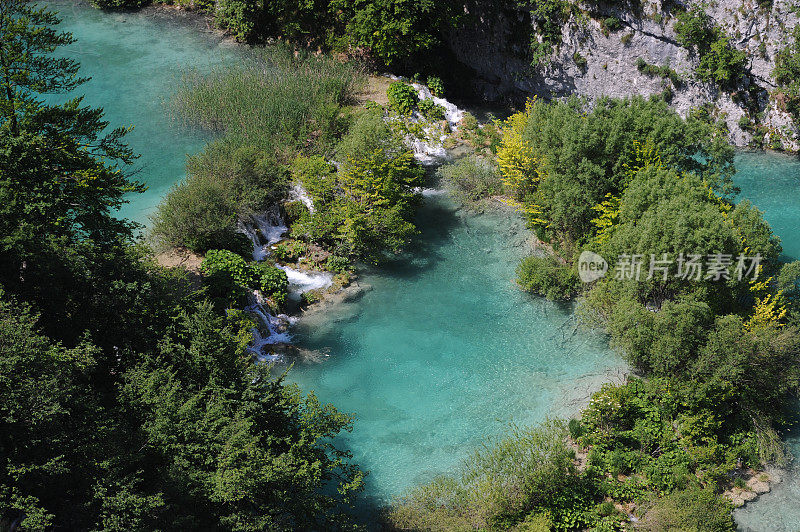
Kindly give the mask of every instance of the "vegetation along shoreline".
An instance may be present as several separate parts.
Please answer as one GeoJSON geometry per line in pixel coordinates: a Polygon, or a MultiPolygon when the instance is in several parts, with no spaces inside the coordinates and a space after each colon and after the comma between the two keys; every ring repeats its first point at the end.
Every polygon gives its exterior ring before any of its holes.
{"type": "MultiPolygon", "coordinates": [[[[737,200],[730,120],[707,104],[679,114],[666,96],[526,98],[524,106],[504,119],[479,119],[449,103],[454,69],[438,77],[438,62],[419,59],[445,46],[447,25],[464,23],[455,4],[416,2],[397,12],[378,1],[295,6],[229,0],[183,5],[214,14],[215,23],[251,47],[241,61],[183,75],[168,109],[180,121],[214,135],[202,151],[187,158],[187,176],[162,199],[142,239],[135,223],[114,217],[115,209],[145,187],[126,170],[136,156],[125,144],[126,129],[107,129],[102,110],[85,106],[80,98],[54,103],[43,95],[70,92],[83,83],[77,62],[52,55],[73,38],[59,32],[56,14],[20,0],[0,4],[0,78],[6,90],[0,97],[0,356],[0,447],[8,465],[0,471],[1,528],[140,530],[328,530],[370,528],[410,530],[735,530],[731,509],[767,491],[790,460],[780,435],[795,423],[800,369],[800,261],[783,261],[781,244],[760,211],[746,200],[737,200]],[[299,309],[359,296],[370,287],[355,284],[358,265],[380,266],[407,257],[418,234],[416,213],[430,189],[445,189],[466,210],[479,212],[501,203],[518,211],[544,251],[521,260],[516,281],[521,289],[552,300],[576,301],[581,322],[604,330],[634,372],[621,382],[601,386],[576,418],[514,429],[471,453],[460,468],[406,493],[363,523],[365,476],[342,441],[357,420],[294,386],[268,362],[279,357],[315,357],[291,348],[289,329],[299,309]],[[408,78],[373,78],[376,67],[423,71],[408,78]],[[602,264],[602,275],[585,278],[587,260],[602,264]]],[[[673,12],[678,36],[691,42],[708,82],[729,93],[743,81],[727,67],[744,63],[723,32],[695,6],[673,12]]],[[[558,52],[563,43],[547,22],[578,17],[577,3],[536,1],[527,12],[539,38],[531,49],[537,61],[558,52]]],[[[796,113],[799,46],[788,42],[775,66],[786,113],[796,113]]],[[[678,83],[679,73],[643,64],[638,70],[678,83]]],[[[775,141],[764,146],[793,150],[791,127],[775,141]]],[[[140,8],[141,2],[102,0],[103,8],[140,8]]],[[[800,43],[799,26],[785,32],[800,43]]]]}

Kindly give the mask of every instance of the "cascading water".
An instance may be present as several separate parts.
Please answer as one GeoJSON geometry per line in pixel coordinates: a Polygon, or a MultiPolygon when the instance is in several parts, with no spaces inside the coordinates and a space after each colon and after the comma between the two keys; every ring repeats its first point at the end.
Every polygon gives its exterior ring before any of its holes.
{"type": "MultiPolygon", "coordinates": [[[[450,158],[443,142],[448,138],[448,132],[432,125],[422,126],[424,137],[420,138],[410,134],[406,135],[405,142],[412,151],[416,160],[426,166],[432,166],[446,162],[450,158]]],[[[433,96],[428,87],[417,83],[411,83],[412,87],[417,90],[420,100],[430,100],[444,109],[445,119],[450,132],[456,130],[464,115],[464,111],[460,109],[454,104],[445,99],[433,96]]],[[[430,123],[419,111],[414,111],[407,120],[413,123],[430,123]]],[[[387,76],[394,80],[407,82],[406,78],[391,75],[387,76]]]]}
{"type": "Polygon", "coordinates": [[[313,290],[327,288],[332,284],[333,276],[330,272],[306,272],[298,270],[285,266],[278,265],[278,267],[285,271],[289,282],[290,294],[299,297],[300,294],[313,290]]]}
{"type": "Polygon", "coordinates": [[[284,314],[272,315],[265,308],[264,301],[259,293],[255,292],[250,297],[250,303],[244,310],[255,316],[261,322],[259,326],[253,328],[253,341],[248,350],[261,359],[274,360],[281,358],[269,348],[278,344],[289,344],[292,339],[288,328],[295,323],[297,319],[284,314]]]}
{"type": "MultiPolygon", "coordinates": [[[[279,344],[289,344],[293,340],[288,328],[296,322],[296,318],[283,314],[274,315],[268,310],[263,297],[259,292],[255,291],[250,295],[248,306],[244,310],[252,314],[259,321],[259,325],[253,329],[253,341],[249,350],[260,358],[272,360],[280,358],[270,348],[279,344]]],[[[272,253],[272,246],[280,241],[288,230],[277,206],[274,206],[263,213],[255,214],[239,220],[237,226],[238,231],[246,235],[253,244],[253,259],[260,262],[266,260],[272,253]]],[[[276,264],[280,268],[286,272],[289,283],[289,297],[295,301],[299,301],[302,294],[311,290],[328,288],[332,283],[333,275],[328,272],[307,272],[276,264]]],[[[313,202],[303,187],[296,184],[290,191],[290,200],[302,201],[310,212],[314,212],[313,202]]]]}
{"type": "Polygon", "coordinates": [[[261,214],[254,214],[238,221],[237,226],[237,230],[241,233],[245,234],[252,241],[254,248],[253,255],[253,259],[257,261],[263,261],[271,252],[270,247],[274,244],[280,241],[283,236],[288,230],[281,217],[277,206],[274,206],[261,214]]]}
{"type": "Polygon", "coordinates": [[[448,122],[449,126],[454,130],[457,129],[458,125],[461,121],[464,115],[464,111],[446,99],[433,96],[428,87],[417,83],[410,84],[416,89],[421,100],[428,99],[432,100],[434,103],[444,108],[445,114],[445,118],[448,122]]]}
{"type": "Polygon", "coordinates": [[[289,197],[289,201],[301,201],[312,214],[315,212],[313,201],[305,189],[302,184],[294,184],[290,190],[289,197]]]}

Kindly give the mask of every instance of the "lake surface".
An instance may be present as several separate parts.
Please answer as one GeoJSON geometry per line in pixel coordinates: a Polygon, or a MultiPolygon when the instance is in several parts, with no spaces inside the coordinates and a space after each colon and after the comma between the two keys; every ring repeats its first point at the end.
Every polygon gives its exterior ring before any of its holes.
{"type": "MultiPolygon", "coordinates": [[[[527,236],[517,216],[510,212],[473,216],[459,211],[445,196],[429,196],[419,218],[423,236],[413,259],[361,277],[359,284],[372,287],[358,300],[303,319],[296,332],[301,346],[328,353],[319,363],[296,364],[289,377],[342,410],[358,414],[354,432],[342,438],[365,469],[369,469],[368,494],[380,502],[453,467],[490,436],[500,434],[512,423],[524,425],[573,412],[590,391],[624,367],[619,357],[609,350],[604,335],[576,328],[571,308],[524,295],[513,284],[515,266],[528,251],[527,236]]],[[[107,14],[70,1],[50,1],[65,20],[62,26],[80,39],[65,52],[82,63],[82,73],[94,79],[75,92],[86,95],[86,105],[103,106],[112,125],[136,125],[128,141],[143,156],[135,163],[150,190],[124,209],[122,215],[143,222],[166,191],[185,175],[185,156],[200,150],[208,137],[175,124],[162,103],[173,93],[176,80],[186,68],[206,68],[238,57],[239,51],[209,32],[153,14],[107,14]]],[[[786,257],[800,257],[800,164],[796,158],[767,154],[741,154],[737,161],[740,171],[736,179],[746,196],[762,210],[782,240],[786,257]]],[[[794,530],[800,521],[800,475],[794,475],[770,494],[736,514],[741,526],[755,531],[794,530]]],[[[800,456],[800,438],[789,440],[800,456]]]]}
{"type": "Polygon", "coordinates": [[[145,224],[149,215],[170,187],[185,176],[186,155],[199,152],[210,136],[174,123],[165,105],[170,99],[183,72],[190,68],[205,69],[240,56],[237,47],[208,31],[199,23],[186,24],[153,10],[142,13],[107,13],[72,0],[55,0],[46,2],[63,20],[59,30],[72,32],[78,42],[58,50],[58,54],[70,57],[81,63],[80,75],[93,79],[77,88],[71,96],[85,95],[84,105],[105,108],[105,118],[113,127],[134,125],[134,129],[126,138],[133,151],[142,155],[134,164],[138,179],[146,183],[149,189],[121,209],[121,215],[145,224]]]}
{"type": "MultiPolygon", "coordinates": [[[[738,174],[735,181],[742,189],[742,196],[748,198],[765,213],[765,217],[782,240],[785,260],[800,260],[800,158],[777,154],[749,153],[737,157],[738,174]]],[[[773,491],[734,513],[740,529],[746,532],[797,532],[800,528],[800,460],[796,460],[787,478],[781,483],[774,486],[773,491]]],[[[790,448],[795,457],[800,458],[800,435],[794,435],[787,439],[790,448]]]]}
{"type": "Polygon", "coordinates": [[[526,295],[512,283],[520,258],[529,252],[527,233],[515,212],[476,216],[458,212],[447,196],[429,196],[419,218],[422,247],[414,252],[414,259],[366,275],[358,282],[373,287],[359,301],[302,319],[295,335],[300,346],[329,351],[329,357],[320,363],[295,365],[289,377],[345,411],[357,413],[356,428],[346,440],[360,465],[371,471],[368,492],[379,498],[387,498],[454,467],[490,435],[504,432],[512,422],[523,426],[575,411],[579,401],[588,397],[590,389],[609,379],[609,371],[623,367],[620,358],[609,350],[605,336],[576,328],[571,308],[526,295]]]}

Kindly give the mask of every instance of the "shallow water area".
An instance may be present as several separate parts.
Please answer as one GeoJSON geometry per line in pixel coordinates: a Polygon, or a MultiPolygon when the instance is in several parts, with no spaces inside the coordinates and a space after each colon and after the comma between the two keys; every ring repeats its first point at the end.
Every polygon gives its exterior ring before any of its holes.
{"type": "Polygon", "coordinates": [[[359,285],[371,287],[358,299],[300,319],[294,338],[301,347],[330,354],[322,363],[296,364],[288,377],[307,390],[314,389],[321,400],[333,402],[340,410],[357,414],[354,432],[343,439],[363,468],[370,470],[367,494],[383,501],[454,467],[489,436],[501,434],[512,423],[523,426],[575,411],[591,392],[624,366],[620,358],[609,350],[605,336],[578,328],[571,307],[524,295],[512,282],[519,259],[529,252],[530,237],[516,213],[506,211],[476,216],[458,211],[446,195],[427,195],[420,217],[421,245],[411,258],[361,276],[359,285]]]}
{"type": "MultiPolygon", "coordinates": [[[[616,378],[626,365],[608,347],[605,335],[577,328],[572,308],[525,295],[512,284],[519,259],[529,252],[529,235],[516,214],[505,212],[474,216],[458,211],[446,196],[427,189],[420,221],[422,236],[413,257],[361,276],[360,285],[372,287],[359,298],[309,315],[299,322],[294,335],[300,347],[329,354],[314,363],[297,362],[288,377],[344,411],[357,414],[354,432],[341,437],[364,469],[370,470],[367,494],[380,502],[453,467],[491,436],[503,433],[510,423],[528,425],[575,412],[600,383],[616,378]]],[[[110,126],[135,125],[127,141],[142,157],[135,162],[137,177],[151,187],[122,210],[122,215],[143,223],[169,188],[185,176],[185,155],[200,151],[210,136],[181,126],[172,120],[164,104],[174,92],[178,78],[186,68],[206,69],[239,57],[242,51],[199,23],[152,9],[137,13],[105,13],[75,0],[52,0],[46,3],[61,13],[63,30],[73,32],[78,42],[60,51],[82,63],[81,74],[94,78],[74,92],[85,95],[84,105],[104,107],[110,126]]],[[[786,258],[800,258],[800,159],[776,154],[742,153],[737,158],[742,195],[761,209],[783,242],[786,258]]],[[[800,474],[794,473],[767,495],[735,513],[743,530],[763,531],[798,530],[800,521],[800,474]]],[[[800,457],[800,438],[790,440],[796,455],[800,457]]]]}
{"type": "MultiPolygon", "coordinates": [[[[77,42],[60,49],[57,54],[70,57],[82,64],[79,75],[93,78],[75,90],[69,97],[84,95],[83,105],[104,108],[109,127],[134,126],[133,131],[125,138],[134,152],[142,156],[133,163],[136,178],[149,186],[145,193],[130,198],[132,202],[120,209],[120,215],[144,224],[158,203],[172,185],[185,177],[186,155],[199,152],[211,136],[183,126],[173,120],[165,103],[171,99],[181,75],[188,69],[209,69],[214,65],[240,56],[241,50],[218,34],[208,30],[203,20],[174,13],[167,8],[151,8],[138,12],[104,12],[81,1],[65,0],[50,0],[43,3],[58,13],[63,22],[57,27],[62,31],[72,32],[77,42]]],[[[63,101],[65,95],[55,95],[54,100],[63,101]]]]}
{"type": "MultiPolygon", "coordinates": [[[[781,237],[785,260],[800,260],[800,158],[776,153],[742,153],[736,159],[738,173],[734,180],[742,189],[741,197],[748,199],[761,210],[777,235],[781,237]]],[[[795,532],[800,530],[800,468],[798,462],[800,455],[800,435],[793,435],[786,440],[795,459],[783,482],[773,486],[771,492],[735,511],[734,515],[740,530],[747,532],[795,532]]]]}

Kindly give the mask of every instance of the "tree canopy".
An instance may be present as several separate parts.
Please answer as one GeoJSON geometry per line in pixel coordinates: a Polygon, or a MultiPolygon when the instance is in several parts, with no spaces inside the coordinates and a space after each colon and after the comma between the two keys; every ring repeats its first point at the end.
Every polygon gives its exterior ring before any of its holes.
{"type": "MultiPolygon", "coordinates": [[[[354,495],[361,490],[363,475],[332,438],[351,427],[353,418],[290,385],[248,351],[253,323],[243,312],[220,312],[180,273],[157,267],[149,250],[134,237],[134,225],[115,214],[129,194],[144,190],[125,169],[134,156],[124,143],[124,128],[107,131],[101,110],[83,106],[79,97],[60,104],[45,103],[41,93],[64,92],[80,86],[76,62],[52,58],[56,47],[73,41],[69,35],[57,32],[57,17],[25,2],[14,0],[0,4],[0,259],[0,456],[0,528],[142,530],[265,530],[329,529],[347,526],[354,495]]],[[[252,150],[243,149],[223,165],[244,181],[262,176],[264,164],[252,150]]],[[[284,271],[258,271],[258,287],[276,298],[286,293],[284,271]]]]}

